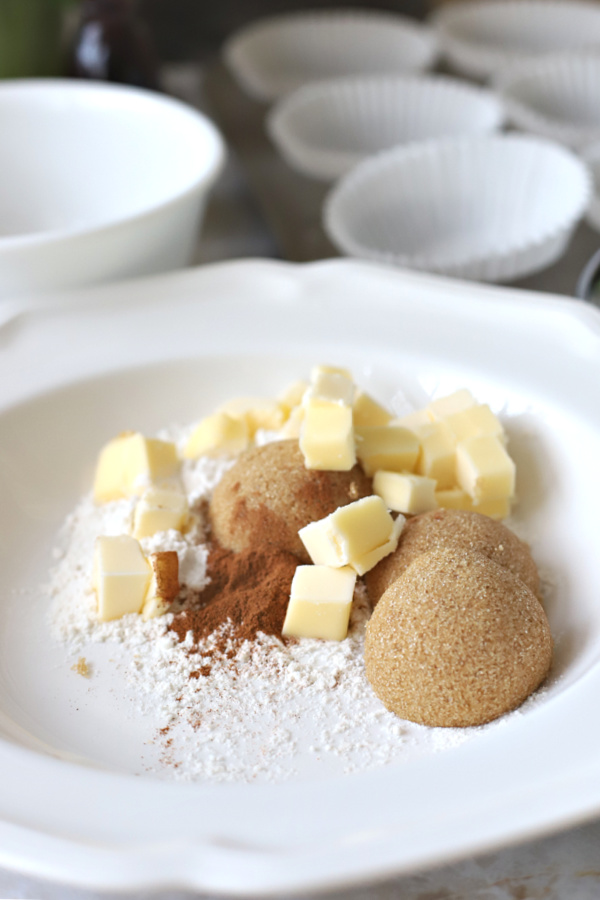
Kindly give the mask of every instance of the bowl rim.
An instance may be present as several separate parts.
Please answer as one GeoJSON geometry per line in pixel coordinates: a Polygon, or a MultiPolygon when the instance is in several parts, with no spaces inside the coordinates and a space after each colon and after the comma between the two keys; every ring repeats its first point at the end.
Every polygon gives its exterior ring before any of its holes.
{"type": "Polygon", "coordinates": [[[57,93],[64,97],[89,94],[136,100],[162,107],[183,116],[201,128],[207,138],[211,157],[207,166],[185,187],[176,192],[173,196],[124,216],[78,227],[66,227],[54,230],[2,236],[0,240],[0,258],[3,253],[27,248],[50,247],[66,240],[77,240],[91,236],[113,233],[131,225],[154,217],[180,203],[182,199],[212,185],[221,173],[226,157],[225,141],[215,124],[203,113],[182,101],[167,95],[141,88],[111,83],[50,78],[25,78],[0,82],[0,105],[4,96],[23,93],[32,95],[57,93]]]}
{"type": "Polygon", "coordinates": [[[592,198],[592,178],[588,166],[576,154],[557,142],[533,135],[516,133],[504,134],[493,134],[425,141],[404,147],[396,147],[370,157],[360,163],[336,183],[326,196],[322,210],[322,221],[327,235],[344,253],[382,263],[423,269],[416,254],[369,250],[352,237],[345,222],[341,222],[337,206],[344,194],[369,177],[384,165],[392,166],[397,163],[410,165],[413,159],[425,155],[431,158],[446,152],[454,153],[463,147],[495,143],[499,146],[518,145],[535,145],[562,157],[581,173],[581,188],[579,197],[562,221],[548,228],[535,239],[514,243],[507,249],[489,250],[460,258],[453,262],[444,258],[425,270],[433,273],[451,275],[455,273],[464,278],[466,269],[506,260],[526,249],[537,249],[556,240],[575,225],[585,214],[592,198]]]}

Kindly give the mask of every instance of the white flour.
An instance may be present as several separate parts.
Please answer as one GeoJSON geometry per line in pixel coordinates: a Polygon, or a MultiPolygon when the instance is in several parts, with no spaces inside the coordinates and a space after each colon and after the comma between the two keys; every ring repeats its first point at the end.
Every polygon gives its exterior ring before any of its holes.
{"type": "MultiPolygon", "coordinates": [[[[317,777],[365,770],[453,747],[489,728],[501,727],[507,717],[483,728],[455,729],[429,728],[404,721],[386,710],[373,693],[363,671],[364,630],[371,610],[362,584],[357,588],[348,639],[339,643],[307,640],[285,646],[275,638],[263,636],[252,644],[245,643],[232,661],[210,656],[210,639],[195,651],[190,638],[182,645],[167,628],[168,616],[144,622],[140,616],[131,615],[103,624],[95,618],[95,598],[89,584],[94,539],[100,534],[118,534],[127,531],[134,505],[128,500],[96,506],[90,496],[84,498],[66,522],[51,579],[53,633],[73,653],[84,655],[95,642],[112,642],[122,646],[129,661],[122,674],[134,691],[136,702],[131,714],[153,716],[157,723],[156,740],[162,743],[161,760],[145,769],[160,777],[187,780],[236,781],[282,781],[307,772],[317,777]]],[[[183,481],[191,503],[198,515],[198,524],[190,535],[168,532],[143,541],[144,550],[176,549],[180,560],[182,580],[199,589],[206,583],[207,545],[193,543],[203,537],[202,510],[216,483],[231,463],[206,459],[184,464],[183,481]]],[[[92,678],[101,678],[103,673],[92,671],[92,678]]]]}

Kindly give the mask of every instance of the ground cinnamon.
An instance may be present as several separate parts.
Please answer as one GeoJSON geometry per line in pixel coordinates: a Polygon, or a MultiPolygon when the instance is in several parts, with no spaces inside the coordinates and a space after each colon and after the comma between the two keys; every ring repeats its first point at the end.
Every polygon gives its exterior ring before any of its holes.
{"type": "Polygon", "coordinates": [[[267,549],[260,551],[249,550],[237,553],[213,544],[209,555],[208,574],[211,580],[206,588],[188,600],[182,610],[176,613],[169,628],[178,635],[179,640],[184,640],[189,631],[193,632],[195,643],[207,637],[229,620],[233,629],[234,638],[238,641],[253,640],[259,632],[280,637],[289,599],[291,583],[298,561],[293,554],[283,550],[267,549]]]}

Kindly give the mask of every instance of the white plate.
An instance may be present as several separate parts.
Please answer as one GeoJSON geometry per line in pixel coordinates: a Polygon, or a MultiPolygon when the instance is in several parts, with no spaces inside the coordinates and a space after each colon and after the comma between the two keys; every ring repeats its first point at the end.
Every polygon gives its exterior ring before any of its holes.
{"type": "Polygon", "coordinates": [[[272,262],[245,261],[60,296],[0,325],[0,538],[3,599],[0,618],[0,866],[92,888],[123,890],[174,887],[247,895],[348,885],[447,861],[570,825],[600,812],[599,711],[600,607],[597,602],[600,568],[597,544],[598,490],[593,479],[600,450],[600,319],[594,309],[574,301],[466,284],[341,259],[304,267],[272,262]],[[555,576],[549,611],[557,646],[554,676],[542,702],[457,749],[352,777],[307,778],[276,785],[173,784],[135,775],[143,723],[132,723],[113,700],[109,683],[93,685],[74,677],[62,650],[48,641],[43,598],[15,592],[36,586],[45,577],[55,529],[88,483],[99,442],[122,427],[156,428],[169,421],[190,420],[238,390],[272,392],[316,360],[351,365],[361,382],[384,399],[399,387],[417,404],[427,395],[466,385],[504,411],[519,470],[520,520],[529,527],[538,561],[555,576]],[[197,377],[197,388],[180,390],[181,373],[197,377]]]}

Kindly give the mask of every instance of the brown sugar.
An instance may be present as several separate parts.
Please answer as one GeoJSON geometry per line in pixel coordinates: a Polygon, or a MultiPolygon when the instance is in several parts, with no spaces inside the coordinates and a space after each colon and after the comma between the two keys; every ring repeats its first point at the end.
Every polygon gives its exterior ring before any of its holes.
{"type": "Polygon", "coordinates": [[[421,553],[437,549],[449,547],[477,551],[510,571],[522,580],[539,599],[540,588],[538,571],[528,546],[503,524],[479,513],[446,509],[438,509],[408,519],[395,552],[385,558],[366,575],[366,582],[371,602],[374,606],[384,592],[421,553]]]}
{"type": "Polygon", "coordinates": [[[238,551],[254,548],[279,548],[295,554],[298,559],[306,563],[311,561],[298,535],[298,531],[309,523],[325,517],[338,508],[372,493],[371,481],[358,465],[348,472],[307,470],[297,441],[291,440],[271,443],[245,452],[217,485],[209,508],[214,538],[224,547],[238,551]]]}
{"type": "Polygon", "coordinates": [[[425,725],[459,727],[483,724],[517,707],[542,683],[550,668],[552,652],[552,639],[544,610],[530,589],[509,570],[479,553],[454,547],[447,549],[438,549],[419,555],[383,594],[367,626],[365,650],[366,674],[375,692],[388,709],[402,717],[425,725]]]}

